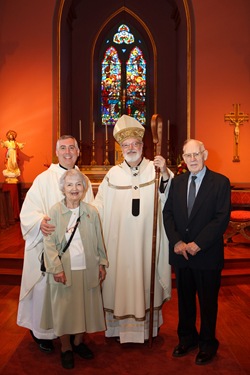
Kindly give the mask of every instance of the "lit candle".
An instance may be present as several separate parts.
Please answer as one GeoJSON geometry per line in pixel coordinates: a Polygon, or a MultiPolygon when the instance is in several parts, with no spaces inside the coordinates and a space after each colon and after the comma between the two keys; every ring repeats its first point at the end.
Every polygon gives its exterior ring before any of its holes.
{"type": "Polygon", "coordinates": [[[82,133],[81,124],[81,120],[79,120],[79,136],[80,142],[82,139],[82,133]]]}
{"type": "Polygon", "coordinates": [[[105,125],[105,131],[106,141],[108,141],[108,135],[107,122],[105,125]]]}
{"type": "Polygon", "coordinates": [[[167,139],[169,142],[170,138],[170,122],[168,119],[167,126],[167,139]]]}
{"type": "Polygon", "coordinates": [[[95,123],[93,120],[93,124],[92,135],[92,140],[95,141],[95,123]]]}

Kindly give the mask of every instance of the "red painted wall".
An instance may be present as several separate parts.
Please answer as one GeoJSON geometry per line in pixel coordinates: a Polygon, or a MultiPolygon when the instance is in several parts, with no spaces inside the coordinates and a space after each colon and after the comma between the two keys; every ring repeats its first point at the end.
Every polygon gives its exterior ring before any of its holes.
{"type": "Polygon", "coordinates": [[[224,122],[224,115],[234,110],[232,104],[239,103],[243,112],[250,114],[250,24],[249,20],[250,8],[250,0],[211,0],[205,1],[193,0],[196,28],[195,32],[196,36],[195,79],[195,136],[204,141],[209,153],[208,166],[228,176],[232,182],[250,182],[250,156],[249,152],[250,136],[250,119],[240,127],[239,163],[232,162],[234,153],[234,127],[230,126],[228,122],[224,122]]]}
{"type": "MultiPolygon", "coordinates": [[[[52,47],[52,20],[55,4],[54,0],[46,1],[13,0],[0,2],[0,91],[0,138],[6,139],[5,134],[10,128],[18,133],[17,141],[25,143],[25,147],[20,152],[20,164],[21,174],[20,181],[32,182],[36,175],[46,169],[43,165],[51,162],[52,154],[52,47]]],[[[5,150],[0,147],[0,171],[4,169],[4,158],[5,150]]],[[[5,180],[1,172],[0,172],[0,182],[5,180]]]]}

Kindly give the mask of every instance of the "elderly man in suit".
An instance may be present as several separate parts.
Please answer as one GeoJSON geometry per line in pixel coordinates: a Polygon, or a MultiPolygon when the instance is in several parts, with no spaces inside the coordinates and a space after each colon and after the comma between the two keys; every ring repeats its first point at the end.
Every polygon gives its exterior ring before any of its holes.
{"type": "Polygon", "coordinates": [[[199,347],[195,362],[198,366],[209,363],[215,355],[218,349],[219,343],[215,336],[218,304],[218,297],[224,258],[224,246],[223,235],[228,225],[230,214],[230,183],[227,177],[208,169],[205,165],[208,156],[208,152],[203,143],[197,140],[191,139],[185,142],[183,148],[183,157],[189,172],[175,177],[171,185],[168,198],[163,211],[165,229],[169,240],[169,250],[170,264],[175,268],[178,299],[178,309],[179,315],[178,330],[179,344],[174,348],[173,357],[181,357],[199,347]],[[196,326],[196,295],[197,293],[200,309],[200,327],[199,334],[196,326]]]}

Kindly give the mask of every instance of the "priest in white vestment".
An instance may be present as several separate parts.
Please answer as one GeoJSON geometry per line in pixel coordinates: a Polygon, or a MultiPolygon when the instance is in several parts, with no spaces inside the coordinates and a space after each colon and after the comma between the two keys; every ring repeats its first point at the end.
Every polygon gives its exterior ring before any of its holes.
{"type": "Polygon", "coordinates": [[[119,165],[112,167],[105,177],[100,185],[93,204],[97,207],[102,221],[104,237],[109,263],[105,282],[103,284],[103,297],[107,328],[106,337],[116,337],[120,343],[133,342],[142,343],[149,338],[150,281],[151,277],[151,264],[155,181],[155,166],[161,169],[161,180],[158,199],[158,211],[154,305],[153,336],[157,336],[159,327],[163,323],[162,316],[162,307],[164,302],[171,298],[171,270],[168,260],[168,242],[162,220],[162,212],[168,193],[173,174],[166,166],[165,159],[161,156],[156,156],[153,162],[143,157],[143,138],[145,129],[138,121],[124,114],[117,122],[114,128],[114,138],[120,144],[125,161],[119,165]]]}
{"type": "MultiPolygon", "coordinates": [[[[32,331],[34,339],[39,345],[41,350],[45,352],[49,352],[54,349],[52,342],[47,341],[56,338],[54,334],[53,330],[41,330],[40,324],[47,273],[43,274],[40,270],[40,265],[41,255],[43,251],[43,237],[53,232],[55,228],[49,223],[50,218],[48,216],[49,209],[56,203],[62,200],[64,196],[59,188],[59,179],[67,169],[76,168],[75,164],[79,154],[79,150],[77,142],[73,136],[60,136],[56,146],[56,154],[58,158],[59,164],[51,164],[49,168],[36,177],[24,200],[20,214],[21,228],[25,244],[24,261],[18,310],[17,324],[32,331]]],[[[94,199],[91,185],[88,178],[88,189],[84,201],[90,203],[94,199]]]]}

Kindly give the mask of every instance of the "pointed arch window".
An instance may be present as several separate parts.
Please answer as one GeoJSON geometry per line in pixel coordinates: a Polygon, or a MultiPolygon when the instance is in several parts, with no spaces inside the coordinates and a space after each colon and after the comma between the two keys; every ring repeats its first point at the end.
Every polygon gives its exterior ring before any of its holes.
{"type": "Polygon", "coordinates": [[[147,50],[143,41],[135,30],[132,34],[128,25],[122,24],[118,27],[118,33],[117,28],[108,36],[102,49],[103,53],[101,63],[101,92],[100,96],[101,104],[101,121],[103,125],[114,125],[119,117],[123,114],[127,114],[136,118],[142,125],[146,125],[147,104],[146,100],[147,88],[147,50]]]}

